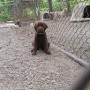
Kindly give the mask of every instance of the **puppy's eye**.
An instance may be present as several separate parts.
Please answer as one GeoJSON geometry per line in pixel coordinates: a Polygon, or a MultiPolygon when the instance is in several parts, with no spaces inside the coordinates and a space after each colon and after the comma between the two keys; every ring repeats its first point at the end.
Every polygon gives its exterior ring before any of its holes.
{"type": "Polygon", "coordinates": [[[44,23],[43,22],[43,26],[45,30],[49,27],[44,23]]]}

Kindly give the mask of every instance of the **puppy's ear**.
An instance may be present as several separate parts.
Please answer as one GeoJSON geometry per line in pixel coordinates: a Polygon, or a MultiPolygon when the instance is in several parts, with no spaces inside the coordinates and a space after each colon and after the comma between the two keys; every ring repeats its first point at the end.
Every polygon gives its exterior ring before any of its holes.
{"type": "Polygon", "coordinates": [[[46,23],[43,23],[44,30],[46,30],[48,27],[46,23]]]}
{"type": "Polygon", "coordinates": [[[36,31],[37,29],[37,23],[35,23],[34,28],[36,31]]]}

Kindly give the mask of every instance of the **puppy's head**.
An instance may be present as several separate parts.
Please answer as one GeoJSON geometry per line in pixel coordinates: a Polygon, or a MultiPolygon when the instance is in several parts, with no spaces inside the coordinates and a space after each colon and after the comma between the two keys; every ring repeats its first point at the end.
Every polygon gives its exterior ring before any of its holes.
{"type": "Polygon", "coordinates": [[[34,29],[35,29],[37,33],[44,33],[45,31],[48,27],[46,24],[47,23],[41,22],[37,22],[36,24],[35,22],[34,29]]]}

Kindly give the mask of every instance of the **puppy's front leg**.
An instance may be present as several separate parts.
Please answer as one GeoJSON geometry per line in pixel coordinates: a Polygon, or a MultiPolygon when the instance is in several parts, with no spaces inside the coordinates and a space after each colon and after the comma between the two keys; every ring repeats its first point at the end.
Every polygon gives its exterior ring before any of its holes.
{"type": "Polygon", "coordinates": [[[52,53],[48,50],[48,47],[44,49],[44,52],[49,55],[52,53]]]}
{"type": "Polygon", "coordinates": [[[37,53],[37,46],[35,42],[34,47],[32,50],[32,55],[36,55],[37,53]]]}
{"type": "MultiPolygon", "coordinates": [[[[33,40],[32,45],[34,47],[35,42],[33,40]]],[[[33,49],[31,49],[31,52],[33,52],[33,49]]]]}
{"type": "Polygon", "coordinates": [[[36,55],[37,54],[37,50],[35,49],[33,49],[32,55],[36,55]]]}
{"type": "Polygon", "coordinates": [[[32,46],[35,47],[31,50],[32,54],[32,55],[36,55],[37,53],[37,39],[36,41],[37,35],[35,35],[35,38],[33,44],[32,42],[32,46]]]}
{"type": "Polygon", "coordinates": [[[49,44],[46,36],[45,34],[45,39],[44,48],[44,52],[49,55],[52,53],[49,51],[50,43],[49,44]]]}

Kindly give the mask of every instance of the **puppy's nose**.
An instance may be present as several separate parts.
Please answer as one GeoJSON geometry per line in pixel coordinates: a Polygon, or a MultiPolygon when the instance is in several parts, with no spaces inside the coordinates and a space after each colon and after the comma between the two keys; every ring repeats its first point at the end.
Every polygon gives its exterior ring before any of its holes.
{"type": "Polygon", "coordinates": [[[39,33],[44,33],[44,28],[40,27],[37,29],[38,34],[39,33]]]}

